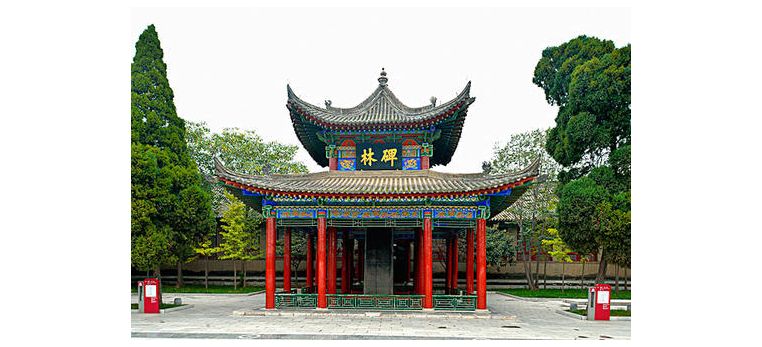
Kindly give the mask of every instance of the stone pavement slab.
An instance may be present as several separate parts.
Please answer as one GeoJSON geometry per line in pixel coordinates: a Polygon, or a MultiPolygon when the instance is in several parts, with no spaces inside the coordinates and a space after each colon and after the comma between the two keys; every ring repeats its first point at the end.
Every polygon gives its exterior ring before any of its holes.
{"type": "MultiPolygon", "coordinates": [[[[181,297],[185,303],[194,305],[190,309],[151,315],[132,312],[131,335],[138,338],[283,339],[630,339],[630,321],[585,321],[561,315],[557,311],[565,306],[562,299],[539,302],[520,300],[492,293],[488,293],[488,314],[460,313],[383,312],[371,315],[353,311],[327,312],[292,311],[286,310],[268,311],[264,314],[240,314],[245,313],[263,312],[264,294],[250,296],[230,295],[176,294],[164,294],[164,300],[168,302],[175,297],[181,297]]],[[[132,295],[132,301],[137,302],[136,296],[132,295]]]]}

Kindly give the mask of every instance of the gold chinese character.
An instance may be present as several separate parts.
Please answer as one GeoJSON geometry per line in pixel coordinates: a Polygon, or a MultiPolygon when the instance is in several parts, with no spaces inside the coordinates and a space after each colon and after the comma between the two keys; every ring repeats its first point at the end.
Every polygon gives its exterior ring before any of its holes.
{"type": "Polygon", "coordinates": [[[364,165],[371,166],[373,162],[378,161],[372,157],[374,154],[371,147],[367,149],[363,149],[363,153],[362,156],[361,161],[364,165]]]}
{"type": "Polygon", "coordinates": [[[387,149],[383,150],[383,156],[381,160],[383,162],[391,161],[390,165],[394,167],[394,161],[397,160],[397,150],[398,149],[395,148],[391,149],[387,149]]]}

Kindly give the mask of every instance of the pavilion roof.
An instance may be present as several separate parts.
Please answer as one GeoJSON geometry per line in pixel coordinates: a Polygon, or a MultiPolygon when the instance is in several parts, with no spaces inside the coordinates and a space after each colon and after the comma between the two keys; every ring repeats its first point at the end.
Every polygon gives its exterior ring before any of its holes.
{"type": "Polygon", "coordinates": [[[511,173],[491,175],[481,173],[463,174],[446,173],[429,170],[331,171],[302,174],[276,174],[265,176],[242,175],[228,170],[219,160],[215,159],[217,177],[228,186],[237,188],[264,195],[277,196],[347,198],[353,197],[376,198],[405,198],[444,197],[451,198],[498,193],[512,188],[512,193],[508,196],[496,197],[491,207],[492,213],[497,213],[508,207],[524,192],[527,184],[535,180],[539,173],[539,160],[535,161],[523,170],[511,173]]]}
{"type": "Polygon", "coordinates": [[[464,89],[452,100],[436,105],[435,100],[429,105],[418,107],[410,107],[402,103],[388,87],[386,73],[382,71],[378,86],[371,95],[354,107],[346,108],[333,107],[327,100],[325,107],[316,106],[300,99],[287,84],[288,100],[287,104],[297,136],[316,162],[323,167],[329,165],[325,155],[324,143],[319,140],[318,133],[324,131],[385,131],[428,130],[435,125],[441,132],[439,139],[434,141],[434,155],[431,160],[431,165],[448,164],[457,146],[468,106],[476,100],[469,95],[471,83],[469,81],[464,89]]]}
{"type": "Polygon", "coordinates": [[[513,210],[509,209],[505,209],[498,214],[490,218],[490,221],[501,222],[512,222],[517,221],[519,220],[518,216],[516,216],[513,210]]]}

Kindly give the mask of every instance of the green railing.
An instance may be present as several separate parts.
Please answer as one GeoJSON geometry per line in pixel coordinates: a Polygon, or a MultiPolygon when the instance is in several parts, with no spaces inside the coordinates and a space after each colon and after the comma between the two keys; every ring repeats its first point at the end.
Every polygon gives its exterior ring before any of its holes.
{"type": "Polygon", "coordinates": [[[317,308],[317,294],[301,294],[279,293],[275,293],[275,308],[317,308]]]}
{"type": "Polygon", "coordinates": [[[362,294],[327,294],[327,307],[330,309],[362,309],[385,310],[421,310],[423,302],[423,295],[384,295],[362,294]]]}
{"type": "Polygon", "coordinates": [[[434,310],[466,311],[475,311],[476,307],[476,302],[477,300],[475,295],[433,295],[433,305],[434,310]]]}
{"type": "MultiPolygon", "coordinates": [[[[422,310],[424,295],[383,295],[361,294],[326,294],[327,304],[327,309],[355,309],[409,311],[422,310]]],[[[474,311],[476,307],[476,295],[433,295],[433,309],[440,311],[474,311]]],[[[305,294],[275,293],[275,307],[280,309],[289,308],[317,308],[317,294],[305,294]]]]}

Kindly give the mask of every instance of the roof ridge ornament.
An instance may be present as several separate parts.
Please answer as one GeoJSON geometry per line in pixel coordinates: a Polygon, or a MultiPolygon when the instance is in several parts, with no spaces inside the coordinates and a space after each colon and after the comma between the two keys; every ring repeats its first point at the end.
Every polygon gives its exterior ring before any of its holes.
{"type": "Polygon", "coordinates": [[[386,87],[385,86],[387,85],[388,79],[386,76],[386,73],[383,67],[382,66],[382,70],[378,79],[380,86],[386,87]]]}

